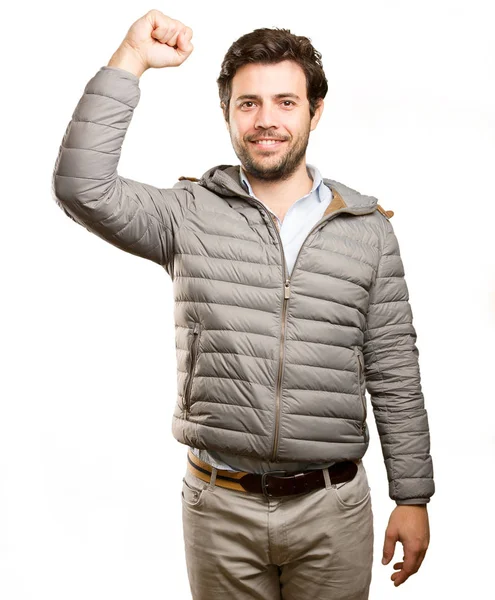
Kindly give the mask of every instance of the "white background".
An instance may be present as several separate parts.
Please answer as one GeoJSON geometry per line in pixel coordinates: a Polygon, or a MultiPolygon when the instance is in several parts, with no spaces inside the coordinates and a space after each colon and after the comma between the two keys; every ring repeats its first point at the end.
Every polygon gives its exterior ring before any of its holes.
{"type": "Polygon", "coordinates": [[[62,136],[87,82],[111,57],[133,22],[153,7],[193,27],[195,51],[179,69],[149,70],[140,78],[141,98],[124,143],[118,174],[161,187],[172,187],[180,175],[199,177],[216,164],[238,164],[220,112],[216,80],[224,54],[235,39],[257,27],[285,27],[310,38],[322,55],[329,86],[323,117],[310,140],[307,157],[325,176],[377,197],[384,208],[395,212],[392,222],[400,244],[418,338],[423,389],[429,417],[436,489],[428,508],[432,541],[420,571],[397,589],[390,579],[393,563],[403,558],[400,543],[389,566],[380,565],[384,534],[394,503],[389,497],[386,474],[374,420],[370,414],[371,444],[364,460],[372,490],[375,525],[375,555],[370,600],[470,597],[482,600],[491,596],[493,564],[494,359],[495,254],[494,250],[495,48],[489,2],[363,1],[157,3],[88,0],[82,3],[33,2],[2,10],[2,228],[2,362],[0,420],[0,598],[7,600],[190,599],[183,545],[180,496],[187,449],[172,437],[171,426],[176,387],[172,284],[160,266],[121,251],[74,223],[57,207],[51,195],[51,177],[62,136]]]}

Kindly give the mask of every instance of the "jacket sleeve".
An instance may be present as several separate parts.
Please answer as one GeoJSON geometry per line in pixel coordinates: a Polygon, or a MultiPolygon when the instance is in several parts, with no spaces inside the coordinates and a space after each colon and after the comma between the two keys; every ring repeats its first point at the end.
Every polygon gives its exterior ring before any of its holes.
{"type": "Polygon", "coordinates": [[[103,66],[87,84],[67,127],[58,154],[52,178],[52,194],[56,202],[68,216],[91,232],[124,251],[150,260],[164,266],[168,271],[174,247],[174,238],[194,202],[192,194],[181,181],[171,189],[161,189],[119,176],[117,170],[121,149],[125,135],[140,97],[139,78],[126,70],[116,67],[103,66]]]}
{"type": "Polygon", "coordinates": [[[369,392],[381,445],[389,484],[389,497],[398,504],[427,504],[434,493],[433,466],[430,454],[430,439],[428,419],[420,381],[419,352],[416,343],[417,336],[413,323],[413,317],[398,242],[389,219],[384,219],[385,236],[376,277],[371,289],[365,334],[364,349],[366,387],[369,392]]]}

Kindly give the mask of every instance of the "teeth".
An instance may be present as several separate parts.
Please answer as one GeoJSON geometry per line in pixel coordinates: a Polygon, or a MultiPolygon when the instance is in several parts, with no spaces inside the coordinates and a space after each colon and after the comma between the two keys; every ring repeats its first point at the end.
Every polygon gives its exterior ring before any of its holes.
{"type": "Polygon", "coordinates": [[[278,140],[259,140],[254,143],[261,144],[273,144],[278,143],[278,140]]]}

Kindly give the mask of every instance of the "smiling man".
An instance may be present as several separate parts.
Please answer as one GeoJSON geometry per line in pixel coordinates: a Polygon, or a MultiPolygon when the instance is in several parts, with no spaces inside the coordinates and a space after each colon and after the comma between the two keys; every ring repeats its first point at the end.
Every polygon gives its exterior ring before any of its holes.
{"type": "MultiPolygon", "coordinates": [[[[293,60],[283,60],[276,63],[265,64],[261,63],[248,64],[238,67],[230,83],[229,97],[222,100],[221,104],[233,147],[241,163],[240,172],[249,182],[253,194],[264,201],[281,220],[296,200],[312,191],[313,180],[306,166],[305,157],[310,133],[316,126],[322,113],[327,84],[322,72],[317,83],[321,88],[317,107],[311,106],[308,99],[306,75],[302,67],[293,60]],[[253,93],[252,90],[258,90],[263,93],[253,93]]],[[[221,75],[219,85],[223,88],[227,82],[221,75]]],[[[264,35],[258,30],[257,35],[264,35]]]]}
{"type": "Polygon", "coordinates": [[[173,414],[172,433],[188,450],[182,489],[183,528],[188,575],[194,600],[368,599],[371,579],[374,535],[370,488],[363,459],[369,444],[367,389],[370,397],[385,462],[390,497],[396,504],[385,532],[383,563],[391,561],[398,540],[403,544],[404,558],[390,577],[397,587],[418,570],[429,545],[428,503],[434,491],[428,420],[421,388],[416,337],[398,242],[390,221],[393,212],[382,209],[375,197],[363,194],[334,179],[323,177],[317,167],[306,163],[307,141],[321,118],[328,86],[320,56],[308,39],[284,29],[258,29],[237,39],[226,53],[217,82],[224,119],[240,165],[217,165],[198,178],[181,176],[172,188],[163,189],[120,176],[117,171],[122,143],[140,97],[139,78],[147,69],[179,66],[192,53],[192,29],[154,9],[133,24],[118,50],[87,84],[63,138],[53,176],[53,192],[58,205],[76,222],[120,249],[159,264],[174,281],[178,392],[173,414]]]}
{"type": "Polygon", "coordinates": [[[311,130],[315,129],[323,109],[323,98],[319,98],[319,105],[312,119],[310,115],[309,104],[306,92],[306,77],[302,67],[290,59],[274,64],[248,64],[239,68],[232,82],[232,99],[229,103],[231,110],[224,109],[226,122],[234,149],[245,171],[255,180],[261,180],[261,185],[253,184],[261,191],[264,187],[268,193],[276,188],[275,183],[281,183],[292,196],[298,191],[294,185],[310,189],[312,182],[306,171],[305,156],[311,130]],[[245,90],[262,90],[264,94],[243,93],[245,90]],[[273,182],[273,186],[266,186],[266,182],[273,182]],[[291,90],[286,92],[279,92],[284,89],[291,90]]]}

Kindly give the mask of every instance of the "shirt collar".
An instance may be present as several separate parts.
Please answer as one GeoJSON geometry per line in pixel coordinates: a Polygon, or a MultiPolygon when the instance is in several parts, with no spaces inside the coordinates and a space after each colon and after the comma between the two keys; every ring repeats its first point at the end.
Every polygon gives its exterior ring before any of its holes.
{"type": "MultiPolygon", "coordinates": [[[[332,196],[332,192],[324,183],[320,171],[313,165],[307,163],[306,165],[310,176],[313,180],[312,190],[304,197],[308,196],[316,190],[318,190],[317,197],[320,202],[325,200],[332,196]]],[[[251,196],[256,197],[253,192],[251,186],[241,165],[239,173],[241,184],[251,196]]]]}

